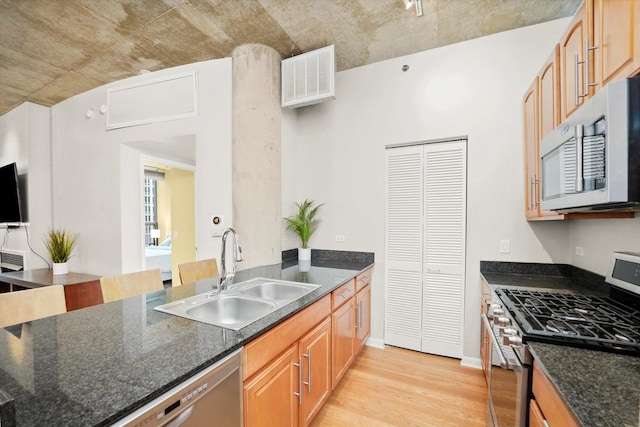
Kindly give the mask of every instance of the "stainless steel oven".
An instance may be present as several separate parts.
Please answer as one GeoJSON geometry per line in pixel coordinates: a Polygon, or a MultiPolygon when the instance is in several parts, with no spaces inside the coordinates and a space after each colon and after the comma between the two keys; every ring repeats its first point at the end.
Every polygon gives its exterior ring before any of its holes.
{"type": "Polygon", "coordinates": [[[530,365],[523,363],[512,347],[502,344],[503,338],[500,334],[504,334],[505,328],[509,334],[508,327],[500,326],[502,310],[496,306],[491,320],[483,313],[482,318],[486,330],[490,332],[490,358],[488,384],[489,395],[488,400],[488,425],[494,427],[523,427],[527,425],[527,407],[530,372],[530,365]]]}

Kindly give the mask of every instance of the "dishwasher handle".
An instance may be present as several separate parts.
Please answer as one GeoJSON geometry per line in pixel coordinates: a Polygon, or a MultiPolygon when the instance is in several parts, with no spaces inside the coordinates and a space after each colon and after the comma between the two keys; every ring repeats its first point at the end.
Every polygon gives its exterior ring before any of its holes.
{"type": "Polygon", "coordinates": [[[168,424],[164,427],[178,427],[182,425],[191,416],[194,410],[195,406],[196,405],[192,405],[186,410],[168,424]]]}

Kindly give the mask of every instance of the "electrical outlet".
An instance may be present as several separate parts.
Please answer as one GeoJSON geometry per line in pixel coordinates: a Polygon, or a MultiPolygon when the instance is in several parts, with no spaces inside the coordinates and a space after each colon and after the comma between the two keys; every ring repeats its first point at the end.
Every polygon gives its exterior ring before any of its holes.
{"type": "Polygon", "coordinates": [[[343,235],[336,235],[335,238],[336,242],[345,242],[345,236],[343,235]]]}
{"type": "Polygon", "coordinates": [[[502,240],[500,240],[500,253],[502,253],[506,254],[510,253],[510,240],[506,239],[502,240]]]}
{"type": "Polygon", "coordinates": [[[580,256],[584,256],[584,248],[580,246],[576,246],[576,255],[580,256]]]}

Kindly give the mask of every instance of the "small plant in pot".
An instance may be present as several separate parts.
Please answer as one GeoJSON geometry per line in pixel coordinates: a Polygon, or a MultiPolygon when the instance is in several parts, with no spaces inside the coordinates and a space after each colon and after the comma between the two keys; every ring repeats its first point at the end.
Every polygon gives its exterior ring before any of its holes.
{"type": "Polygon", "coordinates": [[[46,235],[45,244],[53,263],[53,275],[68,274],[68,261],[77,241],[77,234],[70,233],[64,229],[55,229],[51,228],[46,235]]]}
{"type": "Polygon", "coordinates": [[[301,242],[301,246],[298,250],[298,257],[299,261],[310,261],[311,257],[311,250],[308,246],[309,240],[318,227],[320,220],[315,218],[318,210],[324,204],[313,206],[315,202],[310,200],[305,200],[301,203],[297,204],[298,212],[296,215],[284,218],[286,225],[286,229],[293,231],[297,234],[301,242]]]}

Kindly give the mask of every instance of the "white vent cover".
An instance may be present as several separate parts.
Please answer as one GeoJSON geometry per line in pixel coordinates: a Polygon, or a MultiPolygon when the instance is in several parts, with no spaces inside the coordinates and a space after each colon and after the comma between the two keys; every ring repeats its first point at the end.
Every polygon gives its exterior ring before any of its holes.
{"type": "Polygon", "coordinates": [[[13,250],[5,249],[0,252],[0,266],[2,271],[6,270],[15,271],[25,270],[25,252],[13,250]]]}
{"type": "Polygon", "coordinates": [[[283,60],[281,65],[282,77],[282,107],[295,108],[319,103],[335,98],[335,60],[334,45],[319,49],[287,59],[283,60]]]}
{"type": "Polygon", "coordinates": [[[106,129],[108,130],[150,123],[194,117],[198,116],[197,79],[197,71],[192,71],[184,73],[160,77],[155,79],[109,88],[106,92],[107,98],[107,106],[106,129]]]}

